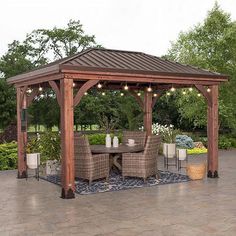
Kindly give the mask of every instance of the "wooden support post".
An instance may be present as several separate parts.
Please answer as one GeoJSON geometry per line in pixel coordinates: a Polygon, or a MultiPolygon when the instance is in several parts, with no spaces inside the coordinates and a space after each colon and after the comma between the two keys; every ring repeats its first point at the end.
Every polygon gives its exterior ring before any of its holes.
{"type": "Polygon", "coordinates": [[[212,90],[209,94],[211,98],[208,102],[208,120],[207,124],[208,142],[208,177],[211,178],[217,178],[218,176],[218,85],[214,85],[209,87],[212,90]]]}
{"type": "Polygon", "coordinates": [[[26,164],[26,158],[25,147],[27,144],[27,121],[25,121],[25,128],[23,131],[22,126],[22,109],[26,109],[27,108],[26,93],[26,88],[28,87],[26,87],[22,89],[21,88],[17,88],[17,132],[18,160],[18,178],[25,178],[27,177],[26,164]]]}
{"type": "Polygon", "coordinates": [[[60,80],[60,90],[61,94],[60,99],[61,105],[60,109],[61,113],[61,137],[62,159],[62,174],[61,178],[62,186],[62,190],[61,197],[65,199],[70,199],[75,197],[74,190],[75,192],[75,185],[74,180],[75,182],[74,163],[74,129],[73,94],[73,80],[65,78],[60,80]]]}
{"type": "Polygon", "coordinates": [[[149,92],[145,91],[144,96],[144,128],[147,133],[147,135],[151,135],[152,133],[152,94],[153,96],[152,92],[149,92]]]}

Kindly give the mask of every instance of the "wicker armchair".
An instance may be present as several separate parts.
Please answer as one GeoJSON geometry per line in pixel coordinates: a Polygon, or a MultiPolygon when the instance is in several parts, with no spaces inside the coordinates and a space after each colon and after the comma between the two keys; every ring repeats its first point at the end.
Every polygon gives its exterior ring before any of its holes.
{"type": "Polygon", "coordinates": [[[157,158],[158,154],[158,150],[161,140],[160,136],[153,135],[149,136],[148,136],[144,151],[145,152],[139,153],[126,153],[122,155],[122,174],[123,180],[126,176],[139,177],[144,178],[145,183],[146,182],[146,178],[155,174],[158,179],[157,158]]]}
{"type": "Polygon", "coordinates": [[[104,154],[92,155],[90,148],[88,139],[86,136],[82,135],[75,135],[74,139],[75,141],[75,177],[76,177],[89,180],[89,185],[90,185],[92,181],[98,179],[102,178],[106,178],[107,182],[109,179],[109,154],[104,154]]]}
{"type": "Polygon", "coordinates": [[[124,144],[128,143],[128,139],[134,139],[136,144],[138,144],[144,146],[145,146],[146,138],[146,132],[140,131],[123,131],[123,139],[122,143],[124,144]]]}

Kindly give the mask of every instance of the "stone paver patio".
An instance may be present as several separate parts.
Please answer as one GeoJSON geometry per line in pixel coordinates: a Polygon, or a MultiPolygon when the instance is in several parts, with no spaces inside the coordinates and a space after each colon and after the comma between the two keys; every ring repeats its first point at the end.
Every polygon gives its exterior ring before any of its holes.
{"type": "MultiPolygon", "coordinates": [[[[94,194],[84,196],[80,195],[76,195],[76,199],[68,200],[64,200],[59,197],[61,191],[60,187],[42,180],[38,182],[34,179],[24,180],[16,180],[16,171],[6,171],[0,172],[0,235],[68,235],[72,234],[77,235],[100,235],[115,236],[148,235],[152,236],[159,235],[172,236],[184,235],[189,236],[193,235],[236,236],[236,150],[230,151],[220,151],[220,179],[206,179],[203,181],[194,181],[183,183],[150,187],[123,191],[94,194]]],[[[195,157],[190,157],[190,162],[196,162],[205,160],[205,155],[195,157]]],[[[160,167],[163,167],[163,163],[160,163],[160,167]]]]}

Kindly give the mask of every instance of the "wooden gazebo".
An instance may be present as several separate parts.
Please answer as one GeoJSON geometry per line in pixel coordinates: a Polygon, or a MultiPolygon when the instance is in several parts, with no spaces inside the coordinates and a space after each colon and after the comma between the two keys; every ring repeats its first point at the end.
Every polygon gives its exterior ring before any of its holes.
{"type": "Polygon", "coordinates": [[[128,84],[130,94],[136,98],[144,113],[144,127],[148,134],[151,134],[152,118],[152,109],[157,99],[161,96],[162,92],[171,88],[195,87],[206,99],[208,106],[208,121],[207,125],[208,141],[208,177],[213,178],[218,177],[218,88],[220,83],[228,80],[227,76],[186,65],[184,65],[143,53],[126,51],[102,49],[89,49],[70,57],[48,64],[37,69],[8,79],[8,84],[14,84],[17,91],[18,159],[18,178],[26,178],[26,164],[25,159],[24,146],[27,142],[27,128],[26,123],[22,118],[22,114],[25,110],[39,93],[38,86],[50,87],[54,90],[60,108],[61,126],[62,168],[62,198],[74,198],[75,185],[74,182],[74,125],[73,116],[74,108],[80,101],[85,92],[99,83],[103,83],[103,89],[122,89],[125,84],[128,84]],[[144,90],[144,97],[138,96],[136,90],[144,90]],[[27,96],[27,90],[30,88],[34,90],[31,94],[27,96]],[[152,91],[146,89],[150,86],[152,87],[152,91]],[[155,98],[153,95],[155,90],[155,98]]]}

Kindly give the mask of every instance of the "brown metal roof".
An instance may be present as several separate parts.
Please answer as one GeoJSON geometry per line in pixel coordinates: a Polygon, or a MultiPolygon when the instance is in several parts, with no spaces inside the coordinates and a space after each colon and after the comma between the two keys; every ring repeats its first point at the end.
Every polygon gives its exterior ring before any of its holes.
{"type": "Polygon", "coordinates": [[[49,74],[58,73],[63,70],[92,71],[97,71],[112,72],[145,74],[162,75],[171,75],[187,77],[200,77],[220,79],[224,78],[227,79],[227,76],[214,72],[209,71],[195,67],[174,62],[154,56],[145,53],[139,52],[126,51],[96,48],[92,48],[84,51],[73,56],[69,57],[53,62],[29,72],[7,79],[9,83],[19,82],[23,79],[27,77],[41,76],[49,74]]]}

